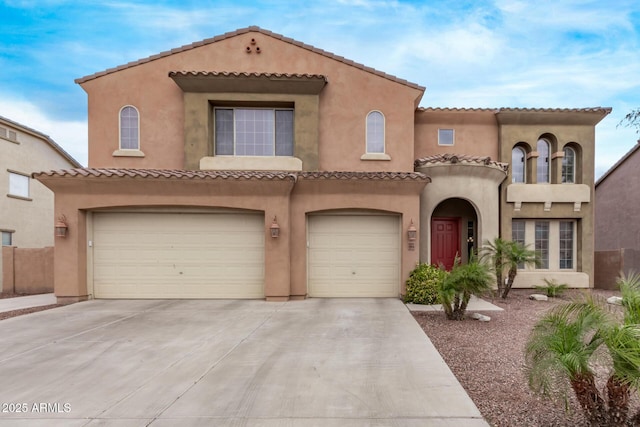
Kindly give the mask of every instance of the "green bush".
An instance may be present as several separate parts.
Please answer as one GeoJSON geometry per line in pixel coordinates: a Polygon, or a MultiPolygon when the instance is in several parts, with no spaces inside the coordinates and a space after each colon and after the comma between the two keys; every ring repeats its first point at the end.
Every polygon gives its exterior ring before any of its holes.
{"type": "Polygon", "coordinates": [[[444,270],[429,264],[421,263],[410,273],[410,276],[406,283],[406,290],[405,303],[410,303],[430,305],[440,303],[438,292],[441,284],[447,276],[447,272],[444,270]]]}

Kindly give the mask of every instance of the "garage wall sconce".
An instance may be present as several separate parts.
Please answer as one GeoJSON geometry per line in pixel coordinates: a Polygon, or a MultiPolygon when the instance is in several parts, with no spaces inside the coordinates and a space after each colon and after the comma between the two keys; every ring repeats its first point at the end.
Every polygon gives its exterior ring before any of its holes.
{"type": "Polygon", "coordinates": [[[68,226],[65,215],[60,215],[57,220],[55,224],[55,236],[58,237],[65,238],[67,234],[68,228],[68,226]]]}
{"type": "Polygon", "coordinates": [[[270,227],[270,231],[272,239],[273,238],[278,238],[280,233],[280,227],[277,222],[276,216],[275,215],[272,223],[270,227]]]}
{"type": "Polygon", "coordinates": [[[414,251],[415,249],[415,244],[417,237],[417,229],[414,224],[412,218],[410,224],[410,225],[407,230],[408,245],[410,251],[414,251]]]}

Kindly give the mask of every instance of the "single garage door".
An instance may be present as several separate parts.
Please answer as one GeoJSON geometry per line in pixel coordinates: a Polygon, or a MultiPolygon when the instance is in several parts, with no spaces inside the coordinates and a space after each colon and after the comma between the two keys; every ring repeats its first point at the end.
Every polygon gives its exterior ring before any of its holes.
{"type": "Polygon", "coordinates": [[[309,295],[313,297],[397,297],[399,293],[400,268],[399,221],[398,216],[378,215],[318,215],[309,217],[308,226],[309,239],[308,258],[308,277],[309,295]]]}
{"type": "Polygon", "coordinates": [[[262,215],[247,214],[147,213],[95,213],[93,221],[93,254],[94,294],[96,298],[264,298],[264,220],[262,215]]]}

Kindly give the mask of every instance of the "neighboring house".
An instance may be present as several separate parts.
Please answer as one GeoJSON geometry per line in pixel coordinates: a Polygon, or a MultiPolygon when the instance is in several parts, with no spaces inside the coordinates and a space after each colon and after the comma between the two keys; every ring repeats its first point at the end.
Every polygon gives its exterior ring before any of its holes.
{"type": "Polygon", "coordinates": [[[420,108],[425,88],[258,27],[249,27],[78,79],[89,100],[89,168],[38,173],[34,176],[56,193],[56,215],[67,216],[68,237],[56,239],[55,290],[60,302],[97,298],[257,298],[281,300],[315,297],[397,297],[405,292],[405,280],[418,261],[451,265],[458,254],[465,260],[471,250],[501,234],[536,247],[545,262],[540,268],[521,271],[516,286],[532,286],[547,276],[580,288],[593,285],[593,211],[594,127],[611,109],[464,109],[420,108]]]}
{"type": "Polygon", "coordinates": [[[640,226],[637,220],[640,203],[640,164],[640,141],[605,173],[598,180],[595,184],[595,219],[596,281],[596,286],[614,289],[617,276],[622,272],[627,274],[632,271],[640,272],[640,226]]]}
{"type": "Polygon", "coordinates": [[[2,245],[31,248],[54,246],[54,193],[36,180],[31,178],[31,173],[48,169],[65,169],[82,167],[81,165],[68,154],[54,141],[49,136],[4,117],[0,116],[0,187],[5,195],[0,198],[0,230],[2,234],[2,245]]]}

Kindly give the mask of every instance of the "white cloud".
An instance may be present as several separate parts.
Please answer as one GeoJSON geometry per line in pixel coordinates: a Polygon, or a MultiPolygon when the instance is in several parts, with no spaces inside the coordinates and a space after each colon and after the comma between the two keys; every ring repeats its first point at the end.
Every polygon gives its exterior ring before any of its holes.
{"type": "Polygon", "coordinates": [[[45,114],[39,107],[32,103],[22,100],[11,99],[10,97],[0,95],[0,115],[45,134],[49,136],[75,159],[83,165],[87,165],[88,150],[87,141],[87,126],[86,122],[80,121],[73,121],[53,119],[45,114]]]}

